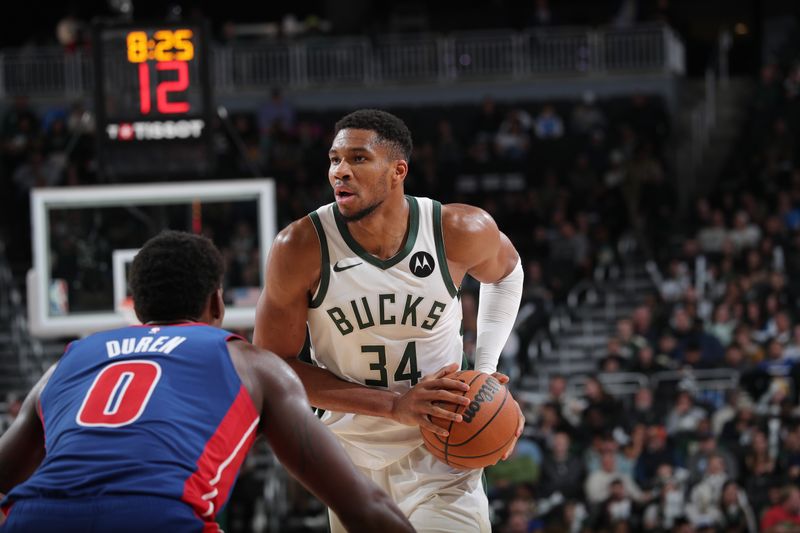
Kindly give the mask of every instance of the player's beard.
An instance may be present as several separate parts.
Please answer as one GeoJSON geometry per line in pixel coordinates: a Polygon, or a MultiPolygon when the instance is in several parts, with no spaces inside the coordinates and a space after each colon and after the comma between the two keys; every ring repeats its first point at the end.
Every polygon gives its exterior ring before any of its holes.
{"type": "Polygon", "coordinates": [[[360,221],[374,212],[385,200],[388,196],[389,192],[388,184],[384,181],[379,181],[374,190],[373,191],[378,198],[373,203],[362,209],[350,215],[346,215],[340,211],[343,219],[347,222],[353,222],[360,221]]]}
{"type": "Polygon", "coordinates": [[[346,215],[340,211],[340,214],[345,221],[346,222],[355,222],[361,220],[369,215],[375,211],[383,202],[383,200],[379,200],[374,203],[359,211],[351,215],[346,215]]]}

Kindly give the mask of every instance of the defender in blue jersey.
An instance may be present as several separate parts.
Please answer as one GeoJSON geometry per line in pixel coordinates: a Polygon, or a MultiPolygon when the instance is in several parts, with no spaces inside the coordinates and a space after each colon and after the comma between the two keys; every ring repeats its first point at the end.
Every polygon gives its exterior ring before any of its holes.
{"type": "Polygon", "coordinates": [[[26,398],[18,418],[0,439],[0,491],[7,494],[1,505],[7,517],[0,532],[218,531],[215,517],[228,498],[241,465],[259,430],[264,432],[278,458],[294,476],[334,510],[352,531],[413,531],[410,525],[388,495],[357,472],[335,439],[313,415],[298,377],[278,356],[257,349],[238,336],[217,328],[225,312],[220,288],[223,271],[221,254],[207,238],[169,230],[147,242],[134,260],[131,272],[134,307],[143,325],[102,332],[72,343],[26,398]]]}

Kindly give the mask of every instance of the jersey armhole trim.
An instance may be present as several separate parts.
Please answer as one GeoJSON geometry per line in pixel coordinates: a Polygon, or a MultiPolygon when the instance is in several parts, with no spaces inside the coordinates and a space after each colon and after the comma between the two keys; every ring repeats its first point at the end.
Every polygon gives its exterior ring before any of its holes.
{"type": "Polygon", "coordinates": [[[316,308],[321,305],[326,295],[329,284],[330,272],[330,259],[326,235],[318,213],[315,211],[308,214],[311,220],[316,232],[320,243],[321,257],[320,282],[315,295],[310,298],[309,308],[316,308]]]}
{"type": "Polygon", "coordinates": [[[440,267],[441,274],[446,287],[451,297],[456,297],[458,294],[458,289],[454,283],[450,273],[447,261],[443,236],[442,213],[442,206],[440,202],[432,199],[433,213],[433,226],[437,257],[440,267]]]}
{"type": "Polygon", "coordinates": [[[43,399],[45,392],[62,365],[61,362],[70,354],[72,349],[78,341],[78,339],[68,342],[63,352],[55,364],[55,368],[46,382],[39,392],[36,404],[36,409],[43,427],[44,429],[43,399]]]}

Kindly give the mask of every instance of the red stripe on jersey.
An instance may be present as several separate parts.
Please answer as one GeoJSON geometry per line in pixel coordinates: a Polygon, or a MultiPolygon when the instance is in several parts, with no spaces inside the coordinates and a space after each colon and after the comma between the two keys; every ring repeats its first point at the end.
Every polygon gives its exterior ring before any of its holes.
{"type": "Polygon", "coordinates": [[[11,510],[13,506],[13,503],[10,504],[6,506],[0,507],[0,513],[4,515],[2,516],[8,517],[11,510]]]}
{"type": "MultiPolygon", "coordinates": [[[[216,528],[215,517],[222,505],[226,502],[236,476],[256,436],[259,416],[245,387],[241,386],[237,396],[215,432],[207,442],[205,447],[197,462],[197,469],[185,482],[182,500],[192,506],[196,514],[207,523],[205,528],[216,528]]],[[[204,529],[204,531],[217,531],[217,529],[204,529]]]]}
{"type": "Polygon", "coordinates": [[[36,403],[36,408],[42,428],[42,442],[45,452],[47,448],[46,435],[46,426],[45,424],[41,401],[41,392],[36,403]]]}

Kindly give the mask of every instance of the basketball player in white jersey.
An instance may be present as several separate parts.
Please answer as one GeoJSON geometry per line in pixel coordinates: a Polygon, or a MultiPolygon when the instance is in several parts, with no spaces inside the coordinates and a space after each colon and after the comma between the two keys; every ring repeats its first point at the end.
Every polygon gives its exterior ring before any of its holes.
{"type": "MultiPolygon", "coordinates": [[[[462,418],[440,407],[441,402],[468,404],[462,393],[468,386],[442,376],[460,368],[463,351],[461,331],[462,313],[457,291],[467,273],[481,282],[475,369],[495,374],[498,358],[516,319],[522,289],[523,275],[517,251],[488,214],[479,208],[461,204],[442,205],[433,200],[403,194],[412,144],[410,131],[399,118],[379,110],[359,110],[339,120],[329,155],[329,178],[336,200],[286,227],[275,239],[268,261],[265,287],[258,304],[254,343],[287,359],[305,385],[311,404],[325,410],[322,421],[335,433],[357,467],[389,492],[419,532],[490,532],[488,504],[481,480],[481,470],[456,470],[437,460],[424,448],[418,427],[425,427],[445,436],[448,432],[432,423],[431,416],[459,423],[462,418]],[[309,327],[315,366],[298,360],[309,327]]],[[[331,515],[331,531],[344,531],[335,515],[331,515]]],[[[525,421],[520,412],[519,436],[525,421]]]]}

